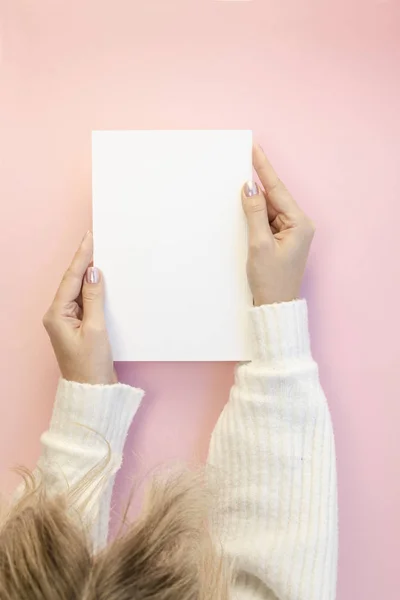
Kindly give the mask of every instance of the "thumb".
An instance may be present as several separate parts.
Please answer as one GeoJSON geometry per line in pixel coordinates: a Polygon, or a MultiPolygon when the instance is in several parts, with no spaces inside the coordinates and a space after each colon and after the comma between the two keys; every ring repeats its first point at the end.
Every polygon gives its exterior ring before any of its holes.
{"type": "Polygon", "coordinates": [[[247,219],[250,244],[258,244],[271,238],[272,234],[269,223],[266,200],[257,183],[250,181],[244,185],[242,192],[242,204],[247,219]]]}
{"type": "Polygon", "coordinates": [[[86,322],[90,321],[94,325],[98,327],[104,325],[104,283],[101,271],[96,267],[89,267],[86,272],[82,288],[83,321],[86,322]]]}

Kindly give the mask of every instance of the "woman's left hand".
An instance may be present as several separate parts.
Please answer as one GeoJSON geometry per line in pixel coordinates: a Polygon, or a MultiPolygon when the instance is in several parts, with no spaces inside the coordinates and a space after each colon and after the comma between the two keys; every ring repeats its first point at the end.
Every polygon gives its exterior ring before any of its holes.
{"type": "Polygon", "coordinates": [[[91,267],[93,251],[93,237],[89,231],[85,236],[70,266],[64,276],[52,304],[43,319],[44,325],[49,335],[59,366],[63,378],[70,381],[92,384],[112,384],[117,382],[104,315],[104,284],[101,272],[95,267],[91,267]]]}

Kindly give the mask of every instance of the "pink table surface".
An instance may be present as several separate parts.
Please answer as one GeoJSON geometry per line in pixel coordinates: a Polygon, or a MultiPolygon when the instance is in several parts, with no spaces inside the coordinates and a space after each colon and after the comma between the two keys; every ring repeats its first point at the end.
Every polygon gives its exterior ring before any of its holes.
{"type": "MultiPolygon", "coordinates": [[[[81,236],[91,224],[91,191],[90,134],[92,129],[123,128],[252,128],[300,203],[319,225],[304,289],[310,308],[313,347],[332,412],[337,442],[341,529],[338,600],[398,600],[399,507],[399,341],[400,161],[400,2],[289,0],[238,2],[165,0],[0,0],[0,159],[1,377],[0,430],[2,491],[9,492],[17,480],[7,469],[18,462],[33,467],[39,452],[39,436],[48,423],[58,374],[40,319],[81,236]]],[[[122,502],[136,472],[145,472],[166,459],[204,457],[213,425],[227,397],[232,378],[232,364],[120,364],[121,379],[147,388],[147,399],[133,427],[117,489],[117,506],[122,502]]]]}

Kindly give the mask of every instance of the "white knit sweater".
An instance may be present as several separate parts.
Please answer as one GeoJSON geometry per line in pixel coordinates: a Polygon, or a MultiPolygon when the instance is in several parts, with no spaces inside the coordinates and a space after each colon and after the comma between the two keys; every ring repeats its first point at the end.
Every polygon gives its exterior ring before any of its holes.
{"type": "MultiPolygon", "coordinates": [[[[236,368],[235,381],[229,400],[213,432],[209,454],[209,464],[221,474],[220,489],[221,516],[217,524],[225,553],[235,559],[239,574],[234,596],[239,599],[292,600],[333,600],[335,596],[337,563],[337,496],[334,439],[328,407],[319,382],[317,366],[310,353],[306,301],[301,301],[254,308],[250,312],[254,336],[254,354],[252,362],[241,364],[236,368]]],[[[93,468],[88,478],[86,516],[94,523],[93,534],[96,547],[101,547],[107,539],[111,496],[115,475],[121,464],[124,444],[129,427],[145,392],[122,384],[110,386],[89,386],[60,380],[50,428],[42,437],[43,452],[39,462],[47,487],[56,493],[76,484],[93,468]]]]}

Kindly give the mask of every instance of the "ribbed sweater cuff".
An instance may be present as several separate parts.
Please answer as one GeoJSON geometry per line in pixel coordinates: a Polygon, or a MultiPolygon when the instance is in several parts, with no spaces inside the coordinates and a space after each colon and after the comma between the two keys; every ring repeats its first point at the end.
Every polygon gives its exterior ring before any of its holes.
{"type": "Polygon", "coordinates": [[[83,443],[95,449],[104,448],[104,440],[108,441],[112,454],[122,454],[123,448],[130,425],[144,395],[143,391],[124,384],[106,385],[97,385],[81,384],[61,379],[58,386],[57,394],[49,431],[50,436],[56,434],[74,444],[79,445],[83,443]]]}
{"type": "Polygon", "coordinates": [[[296,300],[294,301],[257,307],[250,310],[253,340],[253,360],[267,363],[271,367],[278,367],[284,363],[308,360],[312,360],[308,327],[308,316],[306,300],[296,300]]]}

